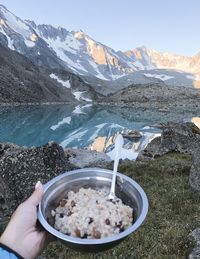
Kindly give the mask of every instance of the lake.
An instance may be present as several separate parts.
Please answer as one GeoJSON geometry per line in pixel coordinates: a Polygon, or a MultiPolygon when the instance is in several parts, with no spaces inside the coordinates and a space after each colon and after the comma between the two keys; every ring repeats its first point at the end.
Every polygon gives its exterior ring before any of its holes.
{"type": "Polygon", "coordinates": [[[169,112],[160,112],[154,109],[145,109],[127,108],[94,106],[90,104],[80,106],[54,105],[28,106],[4,107],[0,107],[0,141],[14,143],[21,146],[39,146],[45,144],[50,141],[54,141],[60,144],[64,147],[81,148],[87,148],[93,150],[111,152],[113,147],[113,137],[115,133],[120,132],[125,129],[130,129],[140,131],[143,135],[141,139],[135,142],[125,140],[125,145],[126,151],[131,150],[132,154],[126,153],[125,156],[127,157],[131,156],[133,158],[137,152],[143,148],[152,138],[158,135],[160,131],[149,126],[157,123],[169,121],[198,121],[200,116],[199,112],[195,111],[186,111],[179,109],[169,112]]]}

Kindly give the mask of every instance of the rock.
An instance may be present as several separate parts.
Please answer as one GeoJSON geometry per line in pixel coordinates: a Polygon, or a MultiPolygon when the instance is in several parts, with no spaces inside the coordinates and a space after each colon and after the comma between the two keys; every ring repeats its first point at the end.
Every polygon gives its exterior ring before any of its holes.
{"type": "Polygon", "coordinates": [[[65,155],[71,165],[78,168],[91,167],[101,167],[105,168],[109,166],[111,164],[111,160],[109,156],[104,153],[102,153],[94,151],[84,150],[77,149],[73,149],[67,148],[69,149],[65,149],[65,155]]]}
{"type": "Polygon", "coordinates": [[[45,183],[52,178],[57,175],[67,170],[73,169],[73,166],[67,162],[63,149],[58,144],[54,143],[49,143],[41,147],[35,147],[31,148],[19,147],[15,145],[1,143],[0,146],[0,214],[0,221],[2,221],[9,217],[18,204],[20,203],[30,195],[34,188],[35,183],[39,180],[43,183],[45,183]]]}
{"type": "Polygon", "coordinates": [[[193,155],[193,159],[192,168],[191,166],[189,181],[191,186],[196,190],[200,191],[200,145],[197,149],[196,147],[196,151],[194,151],[192,155],[193,155]]]}
{"type": "Polygon", "coordinates": [[[140,132],[132,130],[126,130],[122,132],[122,135],[125,139],[126,138],[130,140],[137,140],[142,137],[142,134],[140,132]]]}
{"type": "Polygon", "coordinates": [[[157,137],[155,138],[149,143],[145,149],[140,151],[138,155],[136,160],[139,161],[143,161],[151,159],[157,156],[161,156],[161,155],[165,154],[165,152],[161,152],[161,151],[160,149],[158,153],[157,151],[161,144],[161,137],[157,137]]]}
{"type": "Polygon", "coordinates": [[[200,228],[196,228],[192,233],[192,235],[196,242],[196,246],[194,250],[192,252],[189,257],[189,259],[196,259],[200,258],[200,228]]]}
{"type": "Polygon", "coordinates": [[[180,123],[170,122],[169,123],[157,125],[153,126],[156,127],[163,129],[161,136],[155,139],[147,145],[147,147],[142,151],[140,153],[138,157],[138,160],[149,159],[153,158],[157,156],[160,156],[169,152],[176,152],[194,154],[194,156],[198,149],[199,151],[200,143],[200,132],[199,128],[192,123],[188,122],[184,123],[180,123]]]}
{"type": "Polygon", "coordinates": [[[5,156],[7,154],[12,153],[12,150],[16,150],[20,148],[16,145],[11,143],[0,143],[0,159],[3,155],[5,156]]]}

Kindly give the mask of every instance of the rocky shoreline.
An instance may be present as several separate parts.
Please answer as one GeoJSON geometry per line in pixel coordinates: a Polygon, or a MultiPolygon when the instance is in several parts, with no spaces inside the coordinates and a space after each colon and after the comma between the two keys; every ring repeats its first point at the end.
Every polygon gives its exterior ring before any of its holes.
{"type": "Polygon", "coordinates": [[[2,103],[4,102],[0,103],[0,108],[1,106],[3,107],[8,106],[10,107],[15,106],[13,107],[18,106],[30,106],[39,105],[37,106],[42,105],[61,105],[66,104],[70,105],[73,103],[69,102],[40,102],[42,103],[38,102],[31,102],[25,103],[21,102],[23,103],[18,102],[8,103],[2,103]]]}
{"type": "MultiPolygon", "coordinates": [[[[133,178],[142,185],[147,194],[150,204],[150,211],[144,226],[121,244],[115,248],[102,254],[102,258],[110,258],[114,256],[125,258],[141,258],[163,258],[164,255],[189,257],[191,259],[200,257],[200,247],[198,246],[200,237],[199,225],[200,217],[199,200],[200,202],[200,151],[200,131],[193,123],[167,123],[156,126],[162,128],[162,135],[151,142],[139,155],[137,161],[131,161],[127,160],[121,161],[119,171],[133,178]],[[197,244],[194,249],[195,242],[197,244]]],[[[78,168],[91,167],[112,168],[112,162],[106,154],[92,151],[67,149],[65,150],[57,144],[52,142],[40,147],[26,148],[7,143],[0,143],[0,223],[1,231],[18,204],[28,197],[32,191],[35,183],[39,179],[44,183],[60,173],[78,168]]],[[[95,255],[84,256],[65,247],[57,243],[53,243],[48,246],[41,258],[64,258],[63,255],[67,253],[70,258],[100,258],[95,255]]]]}
{"type": "MultiPolygon", "coordinates": [[[[133,108],[142,108],[146,109],[150,108],[154,108],[163,113],[172,111],[171,109],[181,108],[182,109],[186,108],[191,110],[194,109],[200,110],[200,90],[191,87],[177,86],[170,86],[162,84],[155,83],[151,83],[151,84],[131,85],[109,95],[96,94],[96,95],[92,92],[93,96],[92,100],[93,105],[108,106],[122,107],[133,108]]],[[[49,101],[33,102],[13,102],[15,101],[4,102],[0,100],[0,106],[8,106],[31,105],[44,105],[67,104],[74,104],[78,103],[76,99],[72,100],[49,101]]],[[[80,103],[85,103],[85,101],[79,99],[80,103]]]]}
{"type": "MultiPolygon", "coordinates": [[[[175,108],[181,108],[200,109],[200,93],[199,89],[192,88],[190,87],[161,85],[161,84],[152,83],[152,84],[135,85],[131,85],[117,92],[107,96],[106,102],[113,106],[130,107],[130,106],[139,108],[155,108],[163,110],[163,112],[170,112],[170,109],[175,108]]],[[[102,105],[104,102],[102,99],[102,105]]]]}

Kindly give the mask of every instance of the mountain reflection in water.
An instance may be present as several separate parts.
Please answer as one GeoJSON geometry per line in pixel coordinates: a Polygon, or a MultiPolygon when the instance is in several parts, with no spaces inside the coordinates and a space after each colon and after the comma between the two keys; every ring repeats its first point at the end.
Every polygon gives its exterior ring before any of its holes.
{"type": "Polygon", "coordinates": [[[64,147],[81,148],[107,152],[112,158],[114,154],[113,145],[113,138],[116,133],[126,129],[136,130],[142,133],[142,137],[134,142],[126,139],[122,156],[131,158],[135,158],[137,154],[151,139],[159,134],[159,130],[149,126],[157,123],[169,121],[193,121],[198,122],[200,113],[197,111],[183,111],[177,109],[169,113],[158,112],[157,110],[129,108],[107,107],[103,107],[88,105],[80,105],[76,107],[64,105],[44,105],[40,106],[29,106],[7,107],[0,107],[0,141],[14,143],[23,146],[39,146],[51,141],[55,141],[64,147]]]}

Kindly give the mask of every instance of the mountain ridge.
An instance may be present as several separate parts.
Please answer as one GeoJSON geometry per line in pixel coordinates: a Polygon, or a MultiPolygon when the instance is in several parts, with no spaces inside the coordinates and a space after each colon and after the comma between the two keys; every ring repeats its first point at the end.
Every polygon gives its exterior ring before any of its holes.
{"type": "Polygon", "coordinates": [[[62,27],[55,27],[51,25],[38,25],[33,21],[21,19],[12,13],[4,6],[0,4],[0,42],[13,50],[15,50],[29,58],[37,65],[47,69],[64,69],[81,76],[89,76],[99,78],[106,81],[115,80],[119,78],[141,70],[166,69],[174,69],[199,75],[200,67],[200,52],[191,57],[171,54],[166,52],[158,52],[152,49],[147,48],[143,46],[129,50],[124,52],[120,50],[116,51],[112,48],[93,39],[83,31],[69,31],[62,27]]]}

